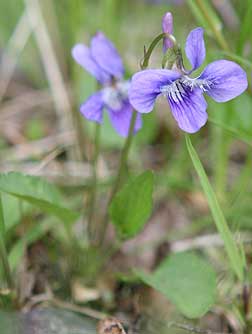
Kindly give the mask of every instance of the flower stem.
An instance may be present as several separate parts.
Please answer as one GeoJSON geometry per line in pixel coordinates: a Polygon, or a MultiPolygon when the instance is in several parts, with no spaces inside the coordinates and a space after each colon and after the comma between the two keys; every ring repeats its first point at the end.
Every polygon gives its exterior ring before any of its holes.
{"type": "Polygon", "coordinates": [[[209,25],[218,43],[223,50],[228,52],[230,49],[228,44],[226,40],[221,32],[216,26],[213,20],[212,19],[211,15],[209,15],[209,12],[205,4],[204,0],[195,0],[196,3],[202,14],[205,18],[209,25]]]}
{"type": "Polygon", "coordinates": [[[187,148],[195,169],[199,177],[201,185],[206,196],[207,201],[215,223],[217,228],[220,235],[223,240],[227,254],[228,255],[231,267],[236,275],[241,282],[244,278],[244,262],[241,253],[238,248],[234,240],[231,232],[225,218],[212,187],[208,179],[207,175],[196,151],[193,146],[189,135],[186,134],[185,136],[187,148]]]}
{"type": "Polygon", "coordinates": [[[93,220],[94,215],[96,198],[97,188],[97,166],[98,158],[100,150],[100,124],[96,122],[95,127],[95,131],[94,138],[95,136],[94,143],[94,149],[92,161],[92,186],[90,192],[89,204],[88,225],[88,235],[91,240],[92,240],[94,231],[93,220]]]}
{"type": "Polygon", "coordinates": [[[122,180],[124,176],[125,171],[127,167],[127,162],[130,148],[132,143],[134,132],[135,124],[137,116],[137,112],[133,111],[133,113],[131,119],[129,131],[122,151],[118,170],[113,187],[111,191],[106,209],[106,213],[101,225],[100,243],[104,242],[104,237],[109,223],[108,214],[109,207],[112,201],[120,186],[122,180]]]}
{"type": "Polygon", "coordinates": [[[135,125],[137,115],[138,114],[134,111],[132,115],[130,125],[129,132],[124,145],[121,156],[118,172],[116,178],[113,189],[112,190],[110,198],[110,203],[113,198],[115,194],[119,188],[121,181],[124,175],[125,171],[127,167],[127,162],[130,148],[132,143],[135,125]]]}
{"type": "Polygon", "coordinates": [[[168,38],[173,44],[173,49],[178,50],[179,48],[179,47],[175,38],[173,35],[166,33],[161,33],[154,39],[147,50],[144,47],[144,56],[143,60],[140,64],[141,69],[143,70],[147,68],[148,67],[150,58],[155,48],[160,41],[164,39],[162,38],[168,38]]]}
{"type": "Polygon", "coordinates": [[[8,257],[5,244],[4,238],[5,228],[3,211],[1,195],[0,196],[0,255],[2,262],[6,278],[7,283],[10,290],[14,289],[14,284],[12,279],[10,266],[9,264],[8,257]]]}

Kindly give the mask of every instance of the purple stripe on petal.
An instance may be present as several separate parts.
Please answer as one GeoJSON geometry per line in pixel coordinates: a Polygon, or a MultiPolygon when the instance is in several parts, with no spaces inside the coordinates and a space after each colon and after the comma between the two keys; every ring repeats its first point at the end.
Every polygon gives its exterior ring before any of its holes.
{"type": "Polygon", "coordinates": [[[194,133],[198,131],[201,127],[205,125],[208,117],[206,112],[207,104],[202,93],[200,89],[196,89],[192,90],[189,87],[185,88],[185,93],[182,100],[177,102],[170,98],[168,100],[171,110],[173,116],[177,122],[179,127],[184,131],[190,133],[194,133]]]}
{"type": "Polygon", "coordinates": [[[199,27],[200,28],[196,28],[190,32],[187,38],[186,42],[185,51],[186,55],[192,66],[192,71],[200,67],[203,62],[205,58],[206,53],[204,40],[203,37],[204,31],[203,29],[199,27]]]}
{"type": "MultiPolygon", "coordinates": [[[[109,115],[112,125],[118,134],[123,137],[127,137],[129,131],[131,119],[132,118],[133,110],[132,106],[127,102],[125,104],[124,102],[122,109],[117,111],[113,111],[112,109],[108,108],[108,111],[109,115]]],[[[141,129],[142,125],[142,123],[141,114],[137,113],[137,117],[136,119],[134,132],[136,133],[137,131],[141,129]]]]}
{"type": "Polygon", "coordinates": [[[225,60],[219,60],[211,63],[207,66],[202,73],[199,78],[205,80],[209,83],[206,93],[213,98],[216,102],[225,102],[230,100],[238,96],[246,90],[248,85],[247,77],[246,73],[239,65],[234,62],[225,60]]]}
{"type": "Polygon", "coordinates": [[[95,61],[92,57],[91,54],[90,50],[86,45],[82,44],[77,44],[73,47],[72,52],[72,56],[79,65],[80,65],[87,71],[96,78],[99,82],[103,83],[111,81],[110,80],[110,75],[103,70],[95,61]]]}
{"type": "Polygon", "coordinates": [[[102,32],[98,32],[91,40],[91,52],[92,56],[99,66],[108,73],[113,76],[119,79],[123,77],[124,71],[122,60],[116,49],[111,41],[106,38],[102,32]]]}
{"type": "Polygon", "coordinates": [[[181,76],[181,74],[175,71],[163,69],[159,70],[146,70],[136,73],[132,78],[131,85],[129,91],[129,98],[132,105],[138,112],[145,113],[151,112],[154,106],[155,100],[160,93],[160,88],[165,85],[169,85],[170,84],[181,76]]]}
{"type": "Polygon", "coordinates": [[[102,98],[102,92],[100,91],[92,95],[81,105],[80,110],[81,113],[86,119],[97,122],[98,123],[102,123],[103,114],[103,110],[104,104],[102,98]]]}

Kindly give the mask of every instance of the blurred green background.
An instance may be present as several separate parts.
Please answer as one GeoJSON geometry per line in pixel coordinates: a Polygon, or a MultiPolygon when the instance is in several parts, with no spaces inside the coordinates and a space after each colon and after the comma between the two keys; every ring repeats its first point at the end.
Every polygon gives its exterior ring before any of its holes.
{"type": "MultiPolygon", "coordinates": [[[[236,60],[245,69],[251,83],[252,63],[252,2],[248,0],[203,1],[85,0],[48,0],[38,1],[40,18],[34,31],[29,32],[29,21],[24,10],[34,7],[31,0],[0,0],[0,39],[1,55],[0,96],[1,100],[0,113],[0,171],[19,170],[29,173],[41,175],[56,183],[62,188],[67,203],[77,211],[83,211],[83,191],[89,190],[90,182],[89,166],[86,159],[90,155],[93,139],[93,126],[79,116],[79,106],[97,87],[93,78],[75,63],[71,56],[71,49],[75,43],[82,42],[88,44],[91,37],[97,30],[102,30],[115,44],[123,59],[128,77],[139,70],[139,64],[143,56],[144,45],[148,46],[155,36],[161,32],[161,20],[166,11],[171,11],[174,18],[174,34],[183,48],[188,32],[195,27],[202,26],[205,30],[207,57],[205,63],[223,58],[236,60]],[[16,62],[9,84],[5,87],[9,69],[16,62]],[[57,164],[51,164],[51,153],[56,155],[57,164]],[[60,82],[53,80],[55,72],[60,82]],[[68,169],[64,170],[64,162],[68,162],[68,169]],[[63,133],[63,140],[55,137],[63,133]],[[67,136],[68,130],[74,134],[67,136]],[[199,4],[203,4],[203,11],[199,4]]],[[[208,99],[209,122],[201,131],[193,136],[193,140],[211,179],[223,209],[233,230],[252,228],[251,219],[252,184],[251,179],[252,156],[251,152],[252,138],[252,106],[251,87],[246,93],[234,100],[221,105],[208,99]]],[[[215,231],[197,180],[194,176],[184,141],[183,133],[177,127],[171,116],[166,101],[160,100],[154,112],[144,116],[144,128],[136,135],[130,157],[130,166],[133,174],[149,168],[156,172],[156,186],[155,190],[156,212],[163,203],[176,202],[180,209],[185,210],[188,224],[182,228],[171,222],[165,237],[169,240],[195,235],[201,231],[215,231]]],[[[28,245],[41,238],[49,249],[55,248],[50,256],[56,264],[60,252],[66,253],[71,269],[65,271],[62,280],[67,281],[73,273],[79,275],[87,258],[79,256],[72,261],[73,249],[69,250],[66,232],[50,219],[40,214],[29,206],[23,206],[21,213],[18,203],[6,195],[4,199],[4,207],[8,223],[8,249],[13,250],[15,264],[20,258],[19,250],[23,247],[15,249],[17,240],[24,238],[28,245]]],[[[111,184],[111,175],[114,173],[123,139],[119,138],[106,118],[102,130],[101,179],[99,185],[102,195],[111,184]]],[[[160,67],[162,59],[162,44],[151,57],[151,67],[160,67]]],[[[89,260],[96,256],[95,252],[89,256],[89,260]]]]}

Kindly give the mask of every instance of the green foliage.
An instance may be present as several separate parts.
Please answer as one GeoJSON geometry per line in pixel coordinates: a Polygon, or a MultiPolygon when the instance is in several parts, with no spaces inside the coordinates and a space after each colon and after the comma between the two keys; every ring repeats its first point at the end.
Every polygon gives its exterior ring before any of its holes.
{"type": "MultiPolygon", "coordinates": [[[[242,231],[247,239],[246,232],[252,228],[251,219],[252,212],[251,203],[252,194],[251,169],[252,124],[251,107],[251,52],[252,34],[251,24],[252,4],[251,0],[239,1],[228,1],[225,9],[228,19],[215,3],[208,0],[186,1],[180,6],[164,3],[157,4],[151,1],[87,0],[44,0],[41,6],[51,40],[67,87],[72,84],[76,99],[74,109],[78,114],[78,105],[98,89],[95,79],[71,58],[71,47],[78,42],[88,44],[92,35],[98,30],[105,32],[117,48],[123,60],[127,79],[137,71],[143,54],[143,45],[148,46],[152,36],[161,33],[161,17],[168,10],[174,14],[174,34],[179,42],[184,42],[189,30],[199,26],[206,28],[205,40],[208,60],[229,59],[238,63],[247,71],[250,84],[249,92],[227,103],[218,103],[207,97],[208,103],[209,122],[194,138],[210,173],[214,185],[212,189],[202,165],[191,143],[187,141],[189,151],[209,203],[217,228],[224,241],[231,266],[241,281],[243,277],[247,248],[235,243],[230,231],[242,231]],[[237,19],[238,27],[231,27],[232,16],[237,19]],[[237,145],[236,138],[246,145],[237,145]],[[221,201],[221,207],[217,201],[218,197],[221,201]]],[[[65,207],[64,200],[56,187],[39,178],[18,173],[0,174],[0,196],[2,200],[0,207],[0,252],[5,268],[0,275],[0,282],[5,274],[10,283],[8,261],[12,271],[16,269],[25,249],[41,238],[50,255],[63,264],[64,270],[82,278],[90,277],[89,282],[93,284],[107,257],[107,252],[103,254],[94,247],[87,246],[86,239],[68,232],[71,224],[79,215],[65,207]],[[38,210],[46,213],[37,217],[38,210]]],[[[158,170],[156,185],[159,204],[169,200],[194,216],[200,204],[193,196],[198,181],[190,177],[191,163],[180,129],[174,130],[177,124],[170,118],[167,103],[163,98],[156,111],[143,116],[143,127],[134,138],[130,156],[135,171],[139,171],[144,163],[153,164],[158,170]],[[188,211],[186,197],[193,204],[188,211]],[[172,129],[168,135],[166,128],[172,129]]],[[[202,316],[214,303],[216,285],[214,271],[200,258],[192,254],[183,253],[169,256],[153,274],[139,274],[143,281],[160,291],[187,317],[193,318],[202,316]]],[[[120,237],[127,239],[133,237],[142,230],[152,210],[153,175],[150,171],[130,180],[115,197],[110,208],[110,216],[120,237]]],[[[5,109],[12,108],[12,100],[15,95],[17,83],[18,96],[22,97],[23,92],[48,87],[36,42],[33,35],[17,58],[19,40],[10,51],[10,59],[17,62],[8,94],[3,100],[3,115],[5,124],[5,109]]],[[[20,111],[18,117],[18,127],[14,124],[14,130],[0,138],[1,164],[5,168],[6,155],[19,140],[20,134],[28,141],[36,140],[46,135],[43,123],[50,134],[58,122],[47,124],[46,102],[32,108],[29,118],[20,111]],[[34,118],[39,111],[39,119],[34,118]]],[[[2,1],[0,14],[2,25],[0,36],[3,53],[12,43],[8,43],[24,10],[24,0],[2,1]]],[[[101,147],[106,150],[105,160],[116,157],[115,151],[122,149],[124,141],[111,126],[108,115],[105,111],[101,134],[101,147]]],[[[171,229],[170,240],[202,233],[211,233],[213,220],[208,212],[203,218],[201,212],[196,219],[186,226],[171,229]]],[[[94,139],[92,123],[81,117],[84,141],[89,149],[94,139]]],[[[65,192],[80,208],[83,203],[82,188],[70,185],[65,192]]],[[[110,180],[97,180],[97,203],[111,184],[110,180]]],[[[159,68],[162,56],[162,42],[149,63],[151,68],[159,68]]],[[[218,248],[218,264],[223,269],[227,268],[223,248],[218,248]]],[[[84,177],[85,195],[93,184],[84,177]]],[[[15,113],[9,112],[6,125],[14,120],[15,113]]],[[[252,271],[244,277],[252,283],[252,271]]],[[[53,289],[62,282],[51,282],[53,289]]],[[[176,221],[181,213],[176,211],[174,215],[176,221]]],[[[26,104],[26,100],[18,99],[18,103],[26,104]]],[[[184,59],[186,67],[192,66],[184,59]]],[[[27,159],[28,164],[33,159],[27,159]]],[[[16,164],[20,161],[10,161],[16,164]]]]}
{"type": "Polygon", "coordinates": [[[203,316],[211,307],[214,304],[216,295],[216,276],[212,267],[200,257],[191,253],[180,253],[169,256],[165,259],[154,273],[148,274],[137,271],[138,276],[147,284],[151,286],[163,294],[172,302],[173,302],[182,314],[189,318],[197,318],[203,316]]]}
{"type": "Polygon", "coordinates": [[[78,215],[74,212],[72,210],[68,209],[63,206],[63,199],[57,189],[52,185],[48,183],[41,178],[33,176],[26,175],[19,173],[13,172],[5,174],[0,174],[0,191],[8,194],[25,201],[40,208],[41,210],[49,213],[57,217],[65,222],[72,222],[77,219],[78,215]]]}
{"type": "Polygon", "coordinates": [[[131,179],[131,181],[122,188],[122,189],[114,198],[109,209],[110,216],[120,236],[125,239],[133,237],[140,232],[150,215],[152,211],[152,198],[154,177],[152,171],[146,171],[140,175],[131,179]]]}

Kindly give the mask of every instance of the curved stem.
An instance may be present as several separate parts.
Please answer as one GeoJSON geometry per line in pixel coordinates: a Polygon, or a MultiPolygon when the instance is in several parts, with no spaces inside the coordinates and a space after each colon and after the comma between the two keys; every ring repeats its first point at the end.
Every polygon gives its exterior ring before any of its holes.
{"type": "Polygon", "coordinates": [[[165,38],[169,38],[173,44],[173,48],[179,48],[176,40],[174,36],[170,34],[166,33],[161,33],[153,40],[149,47],[147,51],[144,48],[144,58],[142,63],[140,63],[140,66],[142,70],[146,69],[148,66],[151,55],[153,52],[158,43],[165,38]]]}
{"type": "Polygon", "coordinates": [[[93,226],[93,219],[94,215],[96,198],[97,188],[97,166],[98,158],[100,150],[100,124],[96,122],[95,127],[95,132],[94,151],[92,161],[92,174],[93,172],[92,179],[92,184],[90,196],[89,200],[89,204],[88,225],[88,234],[90,239],[94,238],[93,237],[94,230],[95,226],[93,226]]]}

